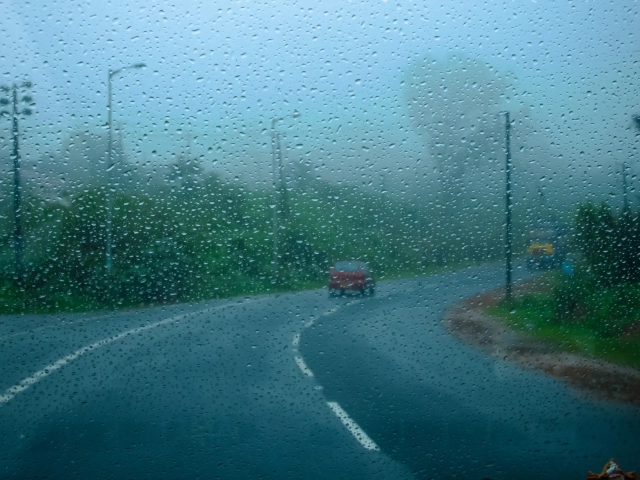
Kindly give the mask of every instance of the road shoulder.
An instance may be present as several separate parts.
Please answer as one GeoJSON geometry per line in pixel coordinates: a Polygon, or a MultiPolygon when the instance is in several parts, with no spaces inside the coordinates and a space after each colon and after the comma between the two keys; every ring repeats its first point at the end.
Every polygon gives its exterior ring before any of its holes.
{"type": "MultiPolygon", "coordinates": [[[[562,381],[588,397],[618,403],[629,404],[640,407],[640,372],[632,368],[618,365],[603,360],[590,358],[573,353],[561,351],[549,343],[509,328],[496,317],[488,314],[486,308],[496,303],[503,294],[502,289],[496,289],[483,294],[466,298],[446,310],[443,320],[443,327],[454,337],[464,343],[481,349],[492,356],[513,362],[523,368],[542,372],[562,381]]],[[[519,288],[527,288],[526,283],[521,283],[519,288]]]]}

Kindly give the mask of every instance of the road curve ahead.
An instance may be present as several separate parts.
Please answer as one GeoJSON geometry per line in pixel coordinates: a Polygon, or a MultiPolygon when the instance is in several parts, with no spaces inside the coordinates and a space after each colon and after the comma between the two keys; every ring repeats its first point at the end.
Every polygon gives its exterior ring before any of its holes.
{"type": "MultiPolygon", "coordinates": [[[[514,479],[585,478],[587,470],[598,470],[613,456],[627,469],[640,469],[640,445],[635,438],[640,429],[640,409],[587,400],[558,381],[531,371],[525,371],[508,362],[462,344],[444,331],[441,320],[445,309],[461,299],[499,286],[503,280],[502,268],[475,267],[450,274],[385,284],[378,297],[344,307],[334,315],[313,324],[301,336],[301,353],[328,400],[340,403],[386,454],[410,467],[417,478],[514,479]]],[[[517,277],[523,278],[526,274],[520,270],[517,277]]]]}
{"type": "Polygon", "coordinates": [[[451,339],[439,326],[443,309],[460,298],[499,285],[502,276],[500,268],[479,267],[413,280],[380,283],[376,298],[327,298],[326,291],[300,292],[97,315],[0,317],[0,478],[350,478],[451,478],[457,469],[472,478],[528,478],[540,478],[540,472],[561,472],[580,477],[612,456],[631,467],[639,451],[631,435],[640,425],[638,411],[584,401],[559,383],[488,357],[451,339]]]}
{"type": "Polygon", "coordinates": [[[362,442],[343,408],[326,400],[315,382],[300,369],[301,361],[291,339],[309,319],[335,307],[321,291],[209,302],[102,315],[29,316],[0,318],[0,462],[0,478],[103,479],[226,478],[411,478],[410,470],[373,446],[362,442]]]}

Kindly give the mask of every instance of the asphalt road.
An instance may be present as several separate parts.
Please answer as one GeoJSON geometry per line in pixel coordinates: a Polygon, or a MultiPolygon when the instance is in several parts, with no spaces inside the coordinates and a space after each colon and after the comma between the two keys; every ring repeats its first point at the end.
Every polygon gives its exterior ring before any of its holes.
{"type": "Polygon", "coordinates": [[[640,426],[640,411],[585,400],[559,382],[484,355],[446,335],[440,324],[443,309],[458,299],[499,285],[503,275],[498,267],[478,267],[410,281],[380,282],[376,298],[327,298],[326,291],[304,292],[96,315],[0,317],[0,478],[450,478],[461,472],[460,478],[584,478],[586,471],[598,469],[613,455],[627,468],[639,468],[640,448],[635,438],[640,426]]]}

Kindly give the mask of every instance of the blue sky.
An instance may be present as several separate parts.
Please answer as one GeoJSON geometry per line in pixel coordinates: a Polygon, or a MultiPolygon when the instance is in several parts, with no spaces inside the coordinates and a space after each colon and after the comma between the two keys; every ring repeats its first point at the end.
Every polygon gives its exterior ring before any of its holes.
{"type": "Polygon", "coordinates": [[[130,158],[164,163],[185,146],[186,131],[196,138],[193,151],[227,175],[260,180],[268,171],[270,159],[268,120],[299,110],[301,118],[282,122],[288,161],[307,161],[330,177],[358,178],[364,169],[392,168],[415,173],[416,168],[429,168],[428,153],[408,121],[401,81],[410,60],[425,55],[441,58],[453,52],[480,58],[502,70],[514,73],[518,80],[513,106],[516,112],[525,105],[545,133],[559,167],[586,170],[632,156],[637,143],[629,124],[630,113],[638,110],[639,43],[638,1],[499,1],[495,2],[301,1],[125,1],[85,2],[62,0],[56,2],[2,0],[1,82],[27,78],[34,80],[38,114],[25,122],[25,151],[28,156],[55,151],[65,134],[75,128],[98,129],[106,120],[106,79],[108,69],[143,61],[147,69],[125,72],[114,82],[114,118],[125,123],[125,141],[130,158]]]}

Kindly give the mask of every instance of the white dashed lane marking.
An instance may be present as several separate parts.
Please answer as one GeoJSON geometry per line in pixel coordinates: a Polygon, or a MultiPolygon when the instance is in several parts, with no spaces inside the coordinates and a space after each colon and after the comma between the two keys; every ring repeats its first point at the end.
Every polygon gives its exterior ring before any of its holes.
{"type": "Polygon", "coordinates": [[[347,429],[365,449],[378,451],[380,450],[376,443],[362,430],[356,422],[352,420],[344,409],[336,402],[326,402],[331,409],[342,422],[347,429]]]}
{"type": "MultiPolygon", "coordinates": [[[[341,421],[345,427],[362,446],[368,450],[378,451],[380,450],[376,443],[369,437],[355,421],[351,419],[344,409],[336,402],[327,402],[328,406],[341,421]]],[[[298,352],[302,332],[306,329],[314,325],[316,319],[314,318],[305,323],[301,332],[297,332],[293,334],[292,344],[295,355],[294,360],[304,375],[314,378],[314,374],[304,361],[302,357],[298,352]]],[[[341,307],[335,307],[321,314],[320,317],[325,317],[333,314],[340,310],[341,307]]],[[[343,307],[359,303],[361,301],[356,300],[344,303],[343,307]]],[[[322,385],[316,385],[314,389],[322,390],[322,385]]]]}
{"type": "Polygon", "coordinates": [[[304,361],[301,356],[295,356],[294,359],[296,363],[302,372],[304,374],[310,377],[314,376],[312,371],[309,369],[304,361]]]}

